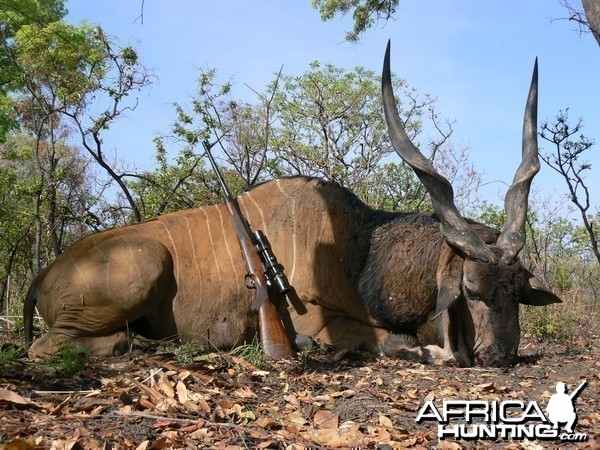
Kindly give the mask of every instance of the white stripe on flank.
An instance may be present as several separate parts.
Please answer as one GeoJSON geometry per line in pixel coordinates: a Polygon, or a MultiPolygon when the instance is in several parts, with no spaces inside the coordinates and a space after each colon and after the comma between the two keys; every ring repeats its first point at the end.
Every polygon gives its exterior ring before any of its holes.
{"type": "Polygon", "coordinates": [[[203,286],[202,273],[200,267],[198,263],[198,257],[196,251],[196,246],[191,228],[189,219],[187,216],[183,216],[186,220],[187,227],[190,240],[190,244],[192,248],[192,258],[193,256],[195,267],[196,265],[197,276],[199,287],[199,292],[202,292],[203,286]]]}
{"type": "MultiPolygon", "coordinates": [[[[258,228],[260,229],[264,232],[266,233],[266,223],[262,208],[260,207],[251,194],[253,192],[249,192],[245,194],[245,197],[250,199],[250,200],[258,211],[261,218],[262,224],[262,228],[258,228]]],[[[256,228],[253,229],[256,231],[256,228]]]]}
{"type": "MultiPolygon", "coordinates": [[[[225,243],[229,257],[232,268],[232,273],[235,273],[236,268],[232,252],[229,245],[229,241],[227,236],[225,232],[225,226],[223,216],[221,212],[221,208],[218,206],[214,206],[217,210],[220,219],[221,227],[223,235],[223,239],[225,243]]],[[[241,298],[242,294],[241,289],[241,284],[237,283],[238,291],[238,298],[241,298]]]]}
{"type": "MultiPolygon", "coordinates": [[[[108,255],[99,247],[98,243],[98,239],[96,239],[97,234],[90,237],[94,237],[94,242],[92,246],[92,249],[98,252],[108,264],[105,267],[105,280],[106,286],[110,286],[110,279],[108,261],[108,255]]],[[[75,267],[77,271],[84,279],[87,288],[89,289],[89,284],[85,276],[79,267],[78,262],[71,258],[75,263],[75,267]]],[[[105,240],[100,240],[100,243],[106,242],[106,238],[105,240]]],[[[111,237],[107,239],[112,239],[111,237]]]]}
{"type": "Polygon", "coordinates": [[[221,214],[221,210],[222,209],[217,206],[215,206],[216,210],[218,214],[221,226],[221,230],[223,235],[223,238],[231,264],[233,269],[235,269],[235,266],[232,254],[227,237],[225,233],[225,226],[222,213],[221,214]]]}
{"type": "MultiPolygon", "coordinates": [[[[86,287],[89,292],[90,289],[88,281],[88,278],[84,272],[83,272],[79,266],[79,260],[75,258],[71,255],[70,258],[73,263],[74,267],[80,276],[81,279],[83,280],[86,287]]],[[[105,271],[108,273],[108,270],[105,271]]],[[[109,284],[106,285],[109,286],[109,284]]]]}
{"type": "Polygon", "coordinates": [[[210,247],[213,255],[213,261],[215,262],[214,267],[216,267],[219,281],[220,296],[221,300],[221,305],[223,301],[223,283],[221,271],[219,264],[218,265],[217,255],[215,251],[215,243],[213,239],[212,234],[209,218],[205,208],[202,208],[198,210],[203,212],[205,216],[207,227],[207,231],[210,243],[210,247]]]}
{"type": "Polygon", "coordinates": [[[276,185],[282,194],[288,199],[291,204],[291,211],[293,228],[291,232],[292,236],[292,266],[290,274],[288,278],[289,281],[292,286],[294,285],[294,277],[296,265],[297,253],[297,231],[296,208],[296,204],[295,200],[289,195],[285,192],[281,186],[281,178],[274,181],[276,185]]]}
{"type": "Polygon", "coordinates": [[[130,272],[130,278],[136,280],[140,278],[139,269],[138,265],[133,263],[134,259],[134,254],[133,249],[127,234],[122,234],[124,235],[119,236],[124,240],[126,245],[129,249],[129,254],[130,260],[128,265],[130,272]]]}
{"type": "Polygon", "coordinates": [[[179,284],[179,279],[178,277],[180,269],[179,264],[179,259],[177,251],[176,245],[169,230],[169,229],[162,219],[157,221],[162,224],[168,236],[168,237],[171,242],[173,251],[175,258],[175,265],[174,276],[178,284],[179,284]]]}

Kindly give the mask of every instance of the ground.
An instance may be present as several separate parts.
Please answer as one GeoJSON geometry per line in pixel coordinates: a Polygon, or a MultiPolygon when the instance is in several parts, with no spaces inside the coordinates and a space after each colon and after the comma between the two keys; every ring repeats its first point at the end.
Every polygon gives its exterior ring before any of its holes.
{"type": "Polygon", "coordinates": [[[223,353],[212,353],[187,364],[177,362],[175,354],[161,350],[117,358],[85,360],[84,369],[70,376],[54,364],[34,362],[24,358],[0,366],[0,449],[112,449],[237,448],[404,448],[425,449],[494,448],[533,449],[556,448],[600,448],[600,352],[597,335],[588,330],[569,345],[522,342],[518,365],[505,369],[471,368],[436,366],[354,352],[336,362],[330,352],[322,350],[302,355],[295,360],[265,362],[259,368],[238,357],[223,353]],[[553,440],[439,440],[437,420],[427,420],[417,423],[416,418],[426,401],[431,400],[441,410],[443,400],[523,401],[525,405],[534,400],[544,409],[558,381],[565,382],[569,393],[585,380],[587,383],[576,398],[575,406],[578,417],[574,432],[587,434],[587,441],[569,443],[553,440]]]}

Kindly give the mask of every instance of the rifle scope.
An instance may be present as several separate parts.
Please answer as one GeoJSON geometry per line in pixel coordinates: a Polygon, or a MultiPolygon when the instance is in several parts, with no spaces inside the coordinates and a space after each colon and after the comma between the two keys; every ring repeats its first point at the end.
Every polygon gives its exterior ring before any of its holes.
{"type": "Polygon", "coordinates": [[[291,288],[286,276],[281,269],[281,267],[271,249],[270,244],[267,238],[261,230],[254,231],[254,233],[256,240],[255,249],[261,256],[268,281],[271,281],[276,287],[280,294],[287,294],[291,288]]]}

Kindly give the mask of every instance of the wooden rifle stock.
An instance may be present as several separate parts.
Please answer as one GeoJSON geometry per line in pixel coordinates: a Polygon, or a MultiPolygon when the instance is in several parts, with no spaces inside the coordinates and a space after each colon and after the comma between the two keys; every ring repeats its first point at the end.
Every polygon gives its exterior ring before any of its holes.
{"type": "Polygon", "coordinates": [[[291,345],[288,337],[281,321],[277,310],[274,304],[269,300],[262,303],[258,313],[259,319],[259,334],[263,351],[267,355],[276,359],[280,359],[289,358],[295,356],[295,352],[291,345]]]}
{"type": "Polygon", "coordinates": [[[257,310],[259,323],[259,335],[263,351],[267,356],[277,359],[293,357],[295,353],[278,313],[277,309],[272,301],[269,283],[261,257],[256,248],[260,247],[247,221],[243,215],[236,198],[232,197],[219,170],[210,152],[210,144],[204,140],[204,147],[225,193],[225,201],[248,272],[246,278],[251,280],[245,284],[250,288],[256,288],[256,298],[253,304],[253,309],[257,310]]]}

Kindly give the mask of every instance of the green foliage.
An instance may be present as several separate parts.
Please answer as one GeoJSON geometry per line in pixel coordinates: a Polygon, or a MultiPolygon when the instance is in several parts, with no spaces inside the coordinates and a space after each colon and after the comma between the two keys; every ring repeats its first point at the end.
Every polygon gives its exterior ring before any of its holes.
{"type": "Polygon", "coordinates": [[[174,356],[176,361],[181,365],[189,365],[197,361],[204,361],[210,358],[203,347],[198,344],[191,342],[180,343],[171,342],[160,344],[157,349],[159,352],[172,353],[174,356]]]}
{"type": "Polygon", "coordinates": [[[484,201],[479,208],[479,213],[476,219],[489,226],[498,230],[500,230],[504,224],[506,218],[506,214],[504,209],[495,204],[484,201]]]}
{"type": "MultiPolygon", "coordinates": [[[[282,76],[282,89],[273,97],[278,114],[271,145],[273,159],[269,171],[276,165],[275,175],[312,175],[334,181],[356,192],[362,200],[376,208],[395,210],[413,210],[427,203],[423,188],[412,171],[403,164],[389,159],[393,152],[382,112],[379,75],[359,67],[352,70],[346,70],[314,62],[306,73],[296,77],[282,76]]],[[[401,80],[393,79],[394,90],[403,92],[400,102],[401,113],[406,119],[408,134],[414,137],[420,132],[422,112],[433,103],[429,97],[420,102],[401,80]]]]}
{"type": "Polygon", "coordinates": [[[542,278],[549,287],[560,292],[568,292],[577,285],[583,288],[578,290],[578,296],[582,296],[581,301],[596,297],[594,293],[600,288],[597,278],[600,267],[595,260],[586,237],[585,229],[574,222],[563,217],[557,216],[555,211],[534,210],[530,212],[527,223],[527,242],[520,256],[522,262],[534,270],[538,276],[542,278]]]}
{"type": "Polygon", "coordinates": [[[353,186],[353,191],[364,201],[375,208],[390,211],[416,212],[421,211],[431,211],[431,206],[427,192],[413,171],[403,163],[397,163],[387,162],[374,167],[366,181],[353,186]]]}
{"type": "Polygon", "coordinates": [[[188,365],[204,357],[206,353],[204,349],[199,345],[191,342],[187,342],[179,345],[174,348],[174,352],[177,362],[182,365],[188,365]]]}
{"type": "MultiPolygon", "coordinates": [[[[20,101],[23,105],[18,118],[23,128],[40,138],[57,135],[56,124],[67,119],[80,136],[83,147],[103,170],[108,178],[120,188],[124,199],[129,205],[133,221],[141,221],[142,217],[127,184],[129,174],[120,173],[115,167],[115,163],[107,161],[102,146],[101,134],[107,131],[112,123],[126,111],[134,110],[137,99],[128,99],[130,94],[147,86],[152,78],[141,64],[136,51],[131,47],[118,48],[99,26],[73,26],[61,20],[44,24],[35,22],[21,26],[14,36],[15,49],[11,54],[11,64],[18,69],[22,90],[27,95],[20,101]],[[91,105],[105,107],[103,111],[91,113],[91,105]]],[[[50,170],[47,178],[52,179],[54,173],[50,170]]]]}
{"type": "Polygon", "coordinates": [[[133,220],[142,220],[127,187],[127,181],[104,159],[101,134],[125,110],[133,109],[124,101],[130,92],[148,85],[149,77],[139,64],[136,51],[130,47],[113,50],[115,46],[100,28],[86,25],[74,26],[60,20],[66,13],[62,1],[40,1],[2,2],[0,14],[8,21],[0,24],[0,64],[8,70],[0,73],[0,143],[4,143],[0,149],[0,263],[0,311],[7,296],[20,295],[30,277],[85,231],[113,226],[129,212],[120,205],[123,196],[130,202],[133,220]],[[96,174],[88,179],[88,162],[83,160],[79,151],[64,142],[73,142],[71,134],[74,129],[79,132],[85,149],[111,178],[107,181],[96,174]],[[102,198],[111,181],[119,185],[124,195],[108,206],[102,198]],[[108,102],[107,110],[94,115],[89,110],[89,106],[108,102]]]}
{"type": "Polygon", "coordinates": [[[12,55],[18,47],[14,39],[16,34],[25,26],[35,24],[39,26],[58,21],[66,15],[67,11],[64,6],[65,0],[2,0],[0,6],[0,94],[20,90],[22,86],[18,75],[19,71],[12,59],[12,55]]]}
{"type": "Polygon", "coordinates": [[[229,352],[232,355],[243,359],[254,366],[259,368],[263,366],[265,362],[265,355],[261,347],[259,340],[255,337],[253,341],[236,347],[229,352]]]}
{"type": "Polygon", "coordinates": [[[66,375],[72,375],[84,369],[86,362],[90,359],[92,355],[89,349],[80,345],[64,345],[59,349],[57,353],[48,358],[47,362],[52,365],[58,366],[66,375]]]}
{"type": "Polygon", "coordinates": [[[67,11],[64,6],[65,0],[3,0],[0,4],[0,143],[4,141],[8,132],[18,129],[18,123],[16,119],[14,98],[8,94],[21,93],[24,89],[24,83],[21,67],[15,63],[14,57],[19,48],[19,44],[14,37],[25,27],[32,26],[43,27],[47,24],[58,21],[66,15],[67,11]]]}
{"type": "Polygon", "coordinates": [[[35,266],[37,257],[41,265],[45,265],[56,254],[53,245],[57,246],[60,251],[82,235],[83,229],[81,222],[90,193],[85,178],[85,163],[77,151],[63,145],[41,145],[36,159],[34,155],[35,139],[27,135],[20,134],[12,134],[0,148],[0,310],[8,290],[9,297],[22,298],[28,281],[31,277],[31,268],[35,266]],[[36,256],[36,223],[39,223],[39,251],[36,256]],[[55,231],[55,243],[51,242],[50,232],[55,231]],[[48,182],[47,174],[52,171],[52,182],[48,182]]]}
{"type": "Polygon", "coordinates": [[[540,342],[557,343],[570,343],[575,337],[573,331],[576,326],[575,315],[564,308],[560,308],[550,306],[546,307],[529,307],[523,308],[521,316],[521,327],[524,336],[531,338],[540,342]]]}
{"type": "MultiPolygon", "coordinates": [[[[212,170],[203,167],[200,151],[196,150],[202,140],[217,136],[219,140],[213,151],[231,190],[235,194],[256,183],[276,177],[302,174],[316,176],[336,182],[355,191],[362,200],[375,207],[393,210],[428,209],[428,196],[412,171],[402,163],[389,160],[393,152],[382,113],[378,75],[359,67],[352,70],[346,70],[314,62],[306,73],[299,76],[287,76],[279,73],[256,104],[245,103],[234,98],[231,81],[219,84],[215,70],[201,71],[198,87],[189,107],[175,104],[176,120],[169,134],[156,139],[156,170],[144,174],[132,186],[146,217],[186,207],[203,205],[221,201],[222,195],[212,170]]],[[[404,92],[400,103],[410,136],[414,137],[421,131],[421,118],[425,110],[433,110],[433,100],[427,96],[421,100],[399,80],[393,79],[395,89],[404,92]]]]}
{"type": "Polygon", "coordinates": [[[25,356],[27,352],[23,347],[12,345],[9,345],[0,347],[0,366],[14,363],[19,359],[25,356]]]}
{"type": "MultiPolygon", "coordinates": [[[[0,306],[5,297],[9,282],[9,275],[17,273],[24,273],[27,269],[30,262],[31,249],[33,245],[30,233],[32,219],[31,214],[32,198],[34,187],[38,183],[32,173],[31,166],[21,160],[20,155],[28,150],[24,141],[22,146],[12,138],[10,142],[0,147],[0,306]]],[[[19,288],[14,282],[19,279],[12,278],[12,288],[19,288]]]]}
{"type": "Polygon", "coordinates": [[[64,5],[65,0],[2,0],[0,7],[0,22],[2,26],[0,29],[2,39],[8,41],[22,26],[33,23],[43,24],[56,21],[66,16],[67,11],[64,5]]]}
{"type": "MultiPolygon", "coordinates": [[[[220,126],[225,127],[224,122],[242,108],[241,103],[232,100],[229,83],[219,85],[215,82],[216,70],[200,72],[197,93],[192,97],[190,108],[175,103],[176,120],[171,126],[171,132],[155,138],[155,162],[154,169],[138,175],[136,180],[129,184],[144,219],[183,209],[222,202],[223,196],[216,177],[212,170],[205,168],[204,155],[197,150],[203,140],[214,138],[214,131],[220,126]]],[[[241,169],[237,171],[232,169],[231,161],[235,162],[233,151],[227,154],[232,158],[227,162],[222,161],[222,146],[217,145],[213,150],[230,189],[234,195],[241,193],[248,183],[237,174],[245,172],[241,169]]]]}
{"type": "Polygon", "coordinates": [[[353,18],[354,22],[353,29],[347,33],[345,39],[350,42],[357,42],[364,31],[373,26],[379,19],[387,20],[393,17],[400,0],[311,0],[312,7],[320,11],[322,21],[329,21],[340,15],[344,16],[354,9],[353,18]]]}
{"type": "Polygon", "coordinates": [[[380,108],[380,90],[378,78],[373,72],[359,68],[349,71],[332,66],[313,62],[309,71],[299,76],[292,77],[284,76],[282,89],[275,98],[279,114],[279,125],[273,145],[274,152],[280,163],[280,170],[284,173],[300,173],[319,176],[352,188],[361,180],[366,178],[375,165],[392,151],[387,138],[387,132],[380,108]]]}
{"type": "MultiPolygon", "coordinates": [[[[288,76],[280,72],[254,105],[235,99],[231,81],[219,84],[215,70],[202,71],[199,78],[197,93],[193,96],[190,107],[175,104],[176,120],[169,134],[156,139],[156,170],[142,175],[133,188],[146,217],[183,207],[198,206],[221,201],[220,189],[212,172],[201,164],[201,149],[197,148],[203,139],[219,137],[213,151],[231,190],[235,194],[259,182],[282,176],[304,175],[320,177],[340,184],[354,191],[365,202],[379,209],[412,211],[430,208],[427,194],[415,175],[395,154],[391,145],[382,112],[379,75],[359,67],[350,71],[314,61],[307,72],[298,76],[288,76]]],[[[421,132],[423,115],[426,110],[434,123],[432,128],[442,134],[438,142],[430,141],[431,155],[444,155],[453,148],[443,145],[452,131],[443,132],[433,106],[434,100],[427,96],[420,97],[400,80],[393,78],[394,89],[401,93],[399,103],[410,137],[414,138],[421,132]]]]}
{"type": "Polygon", "coordinates": [[[55,96],[62,107],[79,104],[86,93],[98,89],[100,80],[107,74],[108,55],[105,47],[101,30],[95,27],[85,26],[73,26],[59,21],[43,25],[36,23],[23,26],[15,35],[15,41],[17,45],[17,63],[23,72],[22,78],[24,82],[35,95],[50,95],[43,90],[51,86],[51,95],[55,96]]]}
{"type": "Polygon", "coordinates": [[[11,96],[3,96],[0,92],[0,144],[6,141],[8,134],[19,129],[19,123],[15,118],[17,114],[17,103],[11,96]]]}
{"type": "MultiPolygon", "coordinates": [[[[531,271],[551,289],[561,296],[573,298],[575,304],[588,304],[588,311],[581,314],[588,314],[590,310],[596,311],[600,306],[598,301],[600,290],[600,268],[595,259],[585,228],[566,218],[559,215],[561,209],[547,200],[541,201],[531,200],[526,226],[527,239],[524,247],[519,256],[521,263],[531,271]]],[[[498,230],[504,225],[505,213],[503,209],[494,204],[483,202],[475,219],[498,230]]],[[[544,320],[553,315],[538,316],[534,313],[529,313],[538,324],[537,328],[544,329],[544,320]]],[[[553,323],[549,328],[557,329],[553,323]]],[[[567,318],[564,323],[570,323],[567,318]]],[[[552,330],[545,334],[552,334],[552,330]]]]}

